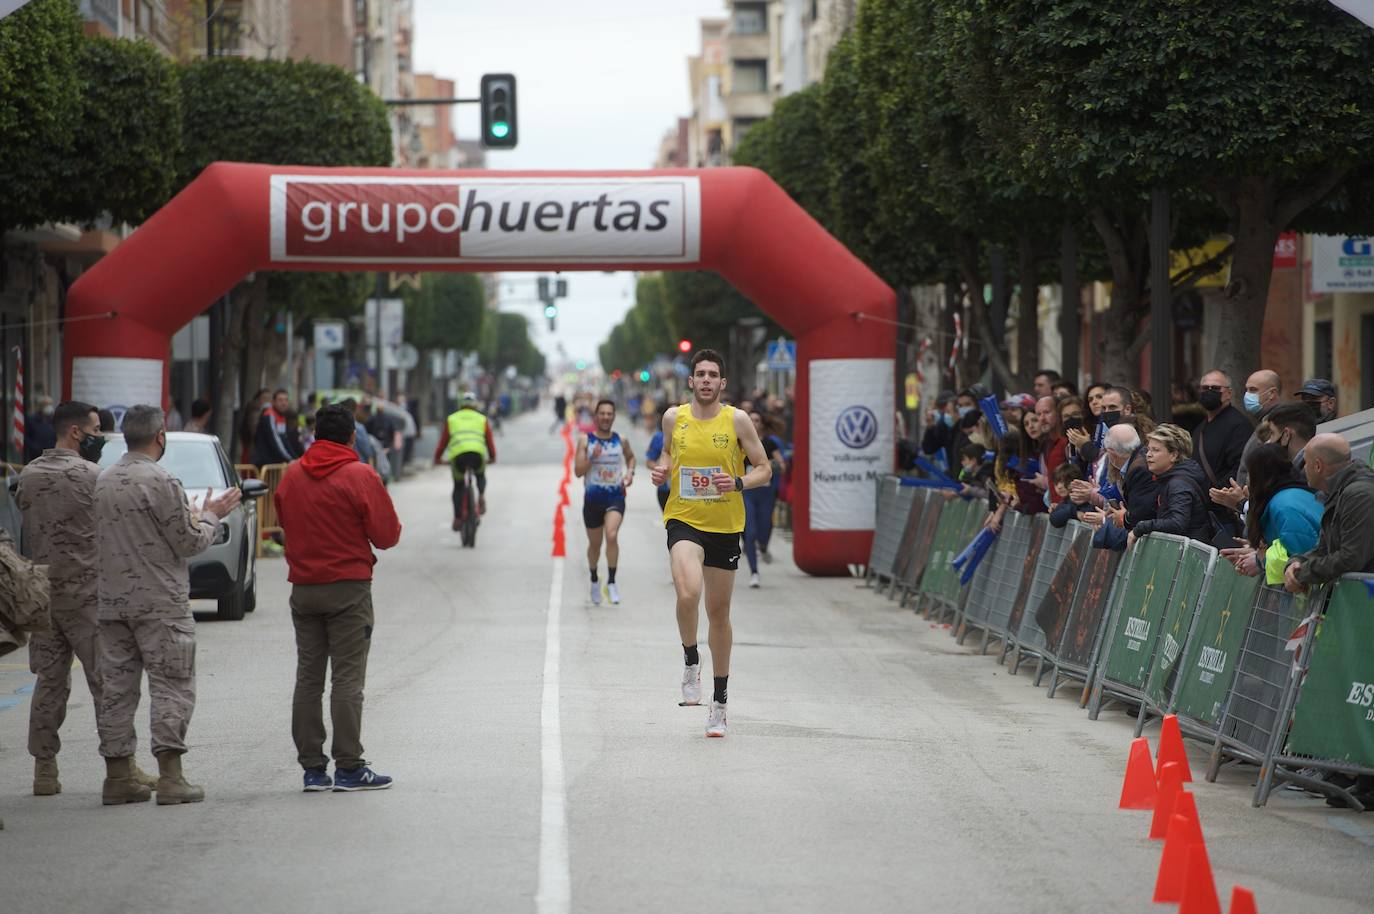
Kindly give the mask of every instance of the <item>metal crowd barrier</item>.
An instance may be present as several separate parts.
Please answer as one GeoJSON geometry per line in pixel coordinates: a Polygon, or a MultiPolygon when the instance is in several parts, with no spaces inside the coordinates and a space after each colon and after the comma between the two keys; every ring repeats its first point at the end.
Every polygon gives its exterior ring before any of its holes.
{"type": "Polygon", "coordinates": [[[1206,599],[1218,559],[1218,551],[1211,546],[1194,540],[1186,540],[1176,579],[1159,632],[1157,646],[1144,689],[1144,703],[1137,718],[1136,736],[1140,736],[1151,717],[1161,717],[1173,709],[1180,660],[1186,646],[1190,644],[1206,599]]]}
{"type": "Polygon", "coordinates": [[[932,492],[929,488],[901,486],[898,494],[905,492],[910,493],[911,502],[907,512],[904,526],[893,565],[891,580],[887,591],[889,598],[896,598],[900,586],[905,606],[905,592],[908,586],[911,565],[913,561],[913,545],[923,517],[929,509],[932,492]]]}
{"type": "Polygon", "coordinates": [[[986,653],[990,638],[996,637],[1006,641],[1012,608],[1018,594],[1024,564],[1031,545],[1032,518],[1018,512],[1009,512],[1003,518],[1002,529],[970,581],[968,596],[957,634],[958,643],[962,644],[971,629],[979,629],[983,633],[979,652],[986,653]]]}
{"type": "Polygon", "coordinates": [[[258,501],[258,523],[257,554],[259,558],[264,557],[264,542],[269,535],[283,532],[278,520],[275,499],[277,489],[289,464],[271,464],[258,468],[260,480],[267,486],[268,492],[258,501]]]}
{"type": "Polygon", "coordinates": [[[1236,670],[1236,664],[1260,587],[1261,577],[1240,575],[1227,561],[1217,561],[1197,621],[1178,668],[1178,678],[1170,709],[1177,716],[1182,731],[1187,735],[1213,742],[1236,670]]]}
{"type": "Polygon", "coordinates": [[[1297,597],[1278,588],[1263,586],[1258,588],[1236,662],[1234,676],[1223,705],[1206,776],[1208,781],[1214,781],[1223,761],[1230,758],[1261,766],[1271,744],[1281,716],[1281,707],[1293,674],[1292,656],[1287,648],[1291,635],[1308,614],[1310,599],[1305,596],[1297,597]]]}
{"type": "MultiPolygon", "coordinates": [[[[890,596],[895,594],[897,578],[897,564],[902,552],[902,544],[905,539],[911,513],[915,507],[917,488],[901,486],[899,481],[896,491],[892,496],[893,504],[890,513],[888,539],[890,543],[891,555],[886,564],[878,567],[875,572],[879,592],[887,592],[890,596]]],[[[875,529],[875,539],[878,534],[875,529]]]]}
{"type": "Polygon", "coordinates": [[[894,517],[896,505],[895,498],[898,487],[898,478],[893,475],[885,475],[875,479],[875,518],[874,535],[864,580],[872,586],[875,579],[881,584],[881,576],[890,574],[892,563],[895,557],[900,530],[894,517]]]}
{"type": "Polygon", "coordinates": [[[1096,720],[1105,701],[1110,699],[1144,704],[1146,686],[1163,622],[1170,607],[1170,597],[1181,567],[1186,538],[1169,534],[1152,534],[1136,542],[1131,551],[1119,595],[1109,615],[1101,650],[1101,658],[1092,683],[1089,706],[1089,719],[1096,720]]]}
{"type": "Polygon", "coordinates": [[[1352,809],[1365,809],[1346,789],[1327,778],[1312,778],[1307,772],[1338,773],[1349,777],[1374,776],[1374,650],[1374,574],[1345,575],[1324,594],[1320,624],[1309,624],[1290,669],[1289,685],[1279,706],[1278,721],[1292,723],[1288,730],[1276,726],[1264,759],[1253,802],[1257,806],[1264,805],[1276,782],[1295,782],[1346,801],[1352,809]]]}
{"type": "Polygon", "coordinates": [[[1059,686],[1070,680],[1085,684],[1079,706],[1087,706],[1089,689],[1097,668],[1105,627],[1104,622],[1119,597],[1123,554],[1112,550],[1089,548],[1086,554],[1075,549],[1068,552],[1059,572],[1052,580],[1041,603],[1037,616],[1050,644],[1055,645],[1048,696],[1054,698],[1059,686]]]}
{"type": "Polygon", "coordinates": [[[985,513],[983,502],[974,500],[955,499],[946,504],[941,513],[933,536],[930,557],[923,572],[918,590],[919,596],[918,607],[923,607],[927,618],[934,617],[942,619],[947,615],[952,618],[959,613],[962,601],[962,590],[957,572],[949,563],[972,539],[971,527],[980,524],[985,513]]]}
{"type": "Polygon", "coordinates": [[[928,489],[921,492],[924,502],[909,549],[902,581],[902,589],[900,605],[905,606],[913,592],[917,591],[922,576],[927,568],[936,531],[946,504],[945,499],[937,492],[928,489]]]}
{"type": "MultiPolygon", "coordinates": [[[[1035,618],[1036,612],[1052,579],[1062,564],[1066,553],[1073,543],[1074,529],[1067,527],[1057,528],[1050,525],[1048,515],[1038,514],[1031,519],[1040,532],[1038,546],[1027,555],[1020,591],[1009,622],[1010,640],[1004,643],[1004,658],[1007,646],[1013,649],[1012,673],[1018,673],[1023,659],[1036,656],[1043,663],[1046,645],[1045,636],[1035,618]]],[[[1041,669],[1038,665],[1035,683],[1039,686],[1041,669]]],[[[1032,539],[1034,548],[1037,535],[1033,532],[1032,539]]],[[[1079,528],[1090,529],[1074,521],[1079,528]]]]}

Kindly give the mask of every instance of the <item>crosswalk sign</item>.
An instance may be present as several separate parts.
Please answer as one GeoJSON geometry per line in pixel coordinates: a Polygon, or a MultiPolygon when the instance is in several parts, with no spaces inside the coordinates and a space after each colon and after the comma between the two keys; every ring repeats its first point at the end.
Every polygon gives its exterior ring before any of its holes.
{"type": "Polygon", "coordinates": [[[780,339],[768,342],[766,354],[767,365],[770,370],[781,371],[793,370],[796,366],[796,345],[795,341],[780,339]]]}

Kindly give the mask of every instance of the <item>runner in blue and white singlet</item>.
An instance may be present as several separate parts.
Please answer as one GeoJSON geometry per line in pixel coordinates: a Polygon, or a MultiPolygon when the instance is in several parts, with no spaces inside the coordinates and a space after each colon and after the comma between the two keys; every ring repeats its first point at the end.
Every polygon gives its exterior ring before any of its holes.
{"type": "Polygon", "coordinates": [[[591,582],[590,597],[593,604],[600,604],[602,592],[597,570],[603,541],[606,549],[607,571],[606,593],[611,604],[619,604],[620,598],[615,578],[618,559],[618,533],[625,509],[627,487],[632,483],[635,460],[630,444],[612,430],[615,418],[615,404],[609,400],[602,400],[597,405],[595,412],[596,429],[578,443],[574,467],[576,475],[584,479],[583,521],[588,533],[588,558],[591,582]]]}

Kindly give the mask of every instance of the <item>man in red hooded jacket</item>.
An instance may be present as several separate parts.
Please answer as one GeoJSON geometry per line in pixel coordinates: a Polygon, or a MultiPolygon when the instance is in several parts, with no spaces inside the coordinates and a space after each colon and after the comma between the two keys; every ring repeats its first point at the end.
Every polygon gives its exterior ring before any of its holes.
{"type": "Polygon", "coordinates": [[[372,569],[376,559],[371,548],[386,549],[397,544],[402,529],[387,491],[373,468],[358,461],[354,448],[355,418],[343,406],[329,405],[316,412],[316,440],[303,457],[289,466],[274,497],[286,544],[285,553],[292,590],[290,601],[299,661],[292,710],[292,730],[307,792],[369,790],[389,788],[393,779],[373,772],[363,757],[361,726],[364,681],[374,619],[371,592],[372,569]],[[327,665],[332,667],[330,706],[333,734],[334,780],[329,777],[323,749],[326,733],[321,706],[327,665]]]}

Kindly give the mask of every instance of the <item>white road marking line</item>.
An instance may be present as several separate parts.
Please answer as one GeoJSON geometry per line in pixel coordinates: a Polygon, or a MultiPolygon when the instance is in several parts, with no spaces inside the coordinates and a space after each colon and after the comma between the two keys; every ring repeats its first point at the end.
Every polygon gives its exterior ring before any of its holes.
{"type": "Polygon", "coordinates": [[[542,796],[538,880],[535,902],[538,914],[566,914],[570,909],[570,869],[567,830],[565,783],[561,738],[560,697],[561,610],[565,559],[557,557],[553,559],[553,570],[547,607],[546,636],[541,715],[542,796]]]}

